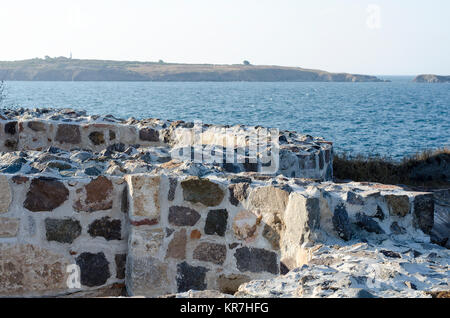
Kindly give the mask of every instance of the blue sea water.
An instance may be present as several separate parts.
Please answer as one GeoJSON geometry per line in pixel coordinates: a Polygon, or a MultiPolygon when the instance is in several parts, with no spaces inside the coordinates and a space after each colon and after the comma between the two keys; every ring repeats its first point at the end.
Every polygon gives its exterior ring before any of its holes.
{"type": "Polygon", "coordinates": [[[450,146],[450,84],[420,84],[412,82],[412,77],[386,77],[391,83],[307,83],[201,82],[6,82],[6,97],[1,107],[21,107],[28,108],[41,107],[72,108],[86,111],[90,114],[110,114],[123,118],[156,118],[191,121],[196,120],[214,124],[250,124],[292,130],[316,136],[322,136],[335,143],[336,150],[354,153],[387,155],[397,159],[424,149],[450,146]]]}

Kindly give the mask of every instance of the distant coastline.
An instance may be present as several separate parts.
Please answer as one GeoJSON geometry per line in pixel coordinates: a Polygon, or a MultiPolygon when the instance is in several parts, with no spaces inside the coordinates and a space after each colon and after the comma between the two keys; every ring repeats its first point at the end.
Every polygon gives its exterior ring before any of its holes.
{"type": "Polygon", "coordinates": [[[181,64],[157,62],[112,61],[106,60],[87,60],[71,59],[63,57],[53,58],[48,57],[44,59],[33,59],[17,61],[0,61],[0,80],[11,81],[158,81],[162,82],[179,81],[193,82],[198,81],[207,81],[228,82],[235,81],[258,82],[387,82],[375,76],[344,73],[332,73],[320,70],[307,69],[296,67],[273,66],[242,64],[225,65],[207,64],[181,64]]]}
{"type": "Polygon", "coordinates": [[[417,77],[415,77],[413,81],[417,83],[450,83],[450,76],[442,76],[431,74],[426,74],[422,75],[418,75],[417,77]]]}

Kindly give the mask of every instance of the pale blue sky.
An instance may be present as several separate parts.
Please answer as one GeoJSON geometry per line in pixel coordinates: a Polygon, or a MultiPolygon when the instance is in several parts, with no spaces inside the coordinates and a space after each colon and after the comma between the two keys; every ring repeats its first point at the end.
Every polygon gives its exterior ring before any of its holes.
{"type": "Polygon", "coordinates": [[[46,56],[68,56],[71,49],[75,58],[87,58],[153,61],[161,59],[167,62],[210,63],[223,64],[240,63],[246,58],[254,64],[270,64],[322,69],[330,71],[375,74],[397,74],[414,75],[420,73],[450,74],[450,0],[322,0],[318,1],[282,0],[131,0],[79,0],[75,1],[57,0],[0,0],[0,60],[14,60],[46,56]],[[378,6],[381,19],[376,18],[376,9],[367,10],[371,4],[378,6]]]}

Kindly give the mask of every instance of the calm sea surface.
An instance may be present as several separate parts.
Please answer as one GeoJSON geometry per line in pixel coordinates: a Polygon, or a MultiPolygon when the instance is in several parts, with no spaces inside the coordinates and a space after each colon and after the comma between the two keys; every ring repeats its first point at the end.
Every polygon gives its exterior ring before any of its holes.
{"type": "Polygon", "coordinates": [[[335,142],[336,150],[355,153],[388,155],[397,158],[428,148],[450,146],[450,84],[419,84],[411,82],[412,77],[383,77],[393,80],[389,83],[260,83],[237,82],[223,83],[201,82],[190,83],[178,82],[171,83],[161,82],[6,82],[6,97],[1,107],[19,107],[30,108],[39,107],[72,108],[86,111],[90,114],[110,114],[123,118],[156,118],[192,121],[198,119],[206,123],[221,124],[249,124],[293,130],[306,134],[321,136],[335,142]]]}

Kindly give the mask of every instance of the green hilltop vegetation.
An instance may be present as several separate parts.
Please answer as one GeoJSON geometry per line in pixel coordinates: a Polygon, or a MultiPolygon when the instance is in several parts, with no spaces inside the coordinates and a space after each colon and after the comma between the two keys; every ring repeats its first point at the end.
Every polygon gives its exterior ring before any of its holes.
{"type": "Polygon", "coordinates": [[[298,82],[382,82],[384,81],[374,76],[340,73],[332,73],[324,71],[293,67],[252,65],[247,61],[241,64],[226,65],[206,64],[184,64],[157,62],[120,61],[102,60],[86,60],[61,57],[53,58],[47,57],[43,59],[37,58],[27,60],[15,61],[0,61],[0,80],[9,81],[220,81],[245,81],[254,82],[258,81],[267,82],[271,81],[298,82]]]}

